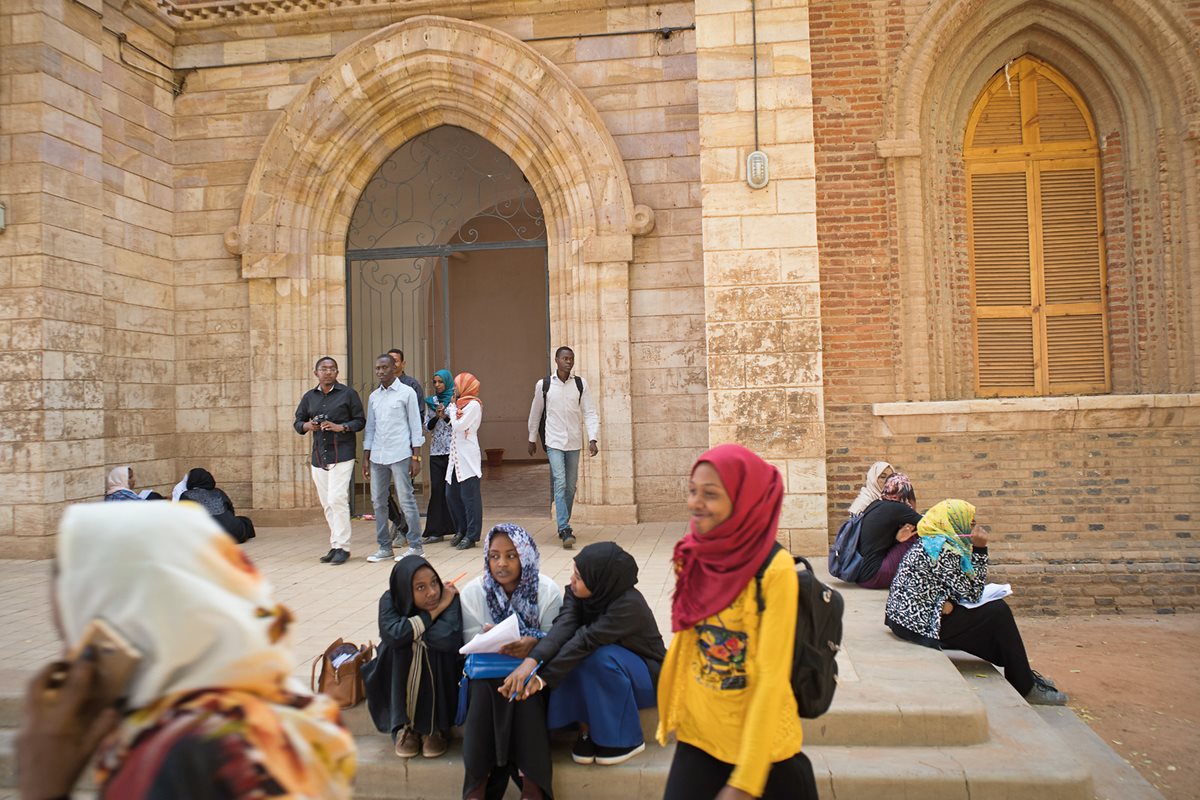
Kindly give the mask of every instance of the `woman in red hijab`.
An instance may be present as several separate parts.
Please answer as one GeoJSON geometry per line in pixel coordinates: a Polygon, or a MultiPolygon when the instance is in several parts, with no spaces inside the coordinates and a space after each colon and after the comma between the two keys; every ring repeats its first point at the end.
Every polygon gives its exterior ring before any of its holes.
{"type": "Polygon", "coordinates": [[[675,633],[662,669],[658,690],[659,719],[658,738],[663,745],[673,731],[678,742],[663,800],[742,800],[746,798],[818,800],[811,764],[801,751],[802,731],[790,679],[799,586],[791,557],[782,549],[771,559],[762,577],[763,612],[759,612],[753,577],[768,557],[776,540],[783,495],[782,479],[777,469],[741,445],[728,444],[709,449],[694,464],[688,486],[689,532],[677,543],[674,554],[677,580],[672,607],[672,627],[675,633]]]}

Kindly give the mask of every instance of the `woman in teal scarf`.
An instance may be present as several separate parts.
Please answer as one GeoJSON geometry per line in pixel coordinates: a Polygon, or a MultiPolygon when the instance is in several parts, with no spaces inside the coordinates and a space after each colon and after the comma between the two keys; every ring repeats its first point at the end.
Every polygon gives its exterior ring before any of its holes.
{"type": "Polygon", "coordinates": [[[452,432],[445,410],[453,396],[453,376],[448,369],[440,369],[434,373],[431,383],[435,393],[424,399],[423,404],[426,426],[430,434],[430,494],[425,525],[425,532],[421,542],[430,543],[443,541],[444,537],[456,533],[447,503],[445,475],[448,465],[452,432]]]}

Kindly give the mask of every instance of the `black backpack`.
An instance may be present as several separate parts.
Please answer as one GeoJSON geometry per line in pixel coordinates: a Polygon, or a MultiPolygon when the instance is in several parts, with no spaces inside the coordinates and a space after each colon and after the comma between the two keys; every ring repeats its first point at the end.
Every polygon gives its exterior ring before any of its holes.
{"type": "MultiPolygon", "coordinates": [[[[545,441],[545,428],[547,412],[546,407],[546,401],[553,374],[542,379],[542,392],[543,408],[541,414],[538,431],[542,446],[544,452],[546,450],[545,441]]],[[[577,374],[574,379],[579,395],[579,402],[581,403],[584,390],[583,381],[577,374]]]]}
{"type": "Polygon", "coordinates": [[[828,569],[831,576],[850,583],[856,583],[864,560],[858,549],[863,521],[865,513],[848,518],[841,525],[828,555],[828,569]]]}
{"type": "MultiPolygon", "coordinates": [[[[814,719],[825,713],[831,704],[836,687],[838,669],[835,659],[842,638],[844,603],[842,596],[836,591],[817,580],[810,563],[802,557],[792,556],[795,563],[804,565],[805,569],[797,569],[799,588],[791,682],[800,717],[814,719]]],[[[755,575],[757,605],[760,616],[765,608],[762,590],[762,577],[768,565],[782,548],[777,542],[755,575]]]]}

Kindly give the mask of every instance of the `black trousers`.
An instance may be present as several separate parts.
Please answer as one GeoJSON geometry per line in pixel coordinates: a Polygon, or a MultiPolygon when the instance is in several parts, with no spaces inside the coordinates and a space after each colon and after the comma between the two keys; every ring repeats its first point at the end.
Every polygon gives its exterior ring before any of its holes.
{"type": "MultiPolygon", "coordinates": [[[[733,770],[733,765],[718,760],[699,748],[680,742],[677,746],[668,777],[663,800],[712,800],[724,786],[733,770]]],[[[790,758],[772,765],[764,792],[759,797],[765,800],[818,800],[818,793],[811,764],[802,752],[790,758]]]]}
{"type": "Polygon", "coordinates": [[[449,460],[449,455],[431,455],[429,459],[430,469],[430,492],[424,531],[425,536],[452,535],[456,533],[454,522],[449,508],[445,478],[449,460]]]}
{"type": "Polygon", "coordinates": [[[944,648],[961,650],[1003,668],[1006,680],[1024,697],[1033,687],[1034,679],[1023,642],[1012,613],[1003,599],[987,603],[977,608],[965,608],[955,604],[952,612],[942,618],[939,640],[944,648]]]}
{"type": "Polygon", "coordinates": [[[470,680],[468,687],[468,706],[464,729],[463,749],[464,771],[463,796],[486,782],[487,786],[485,797],[489,800],[502,800],[510,775],[515,781],[518,770],[541,789],[548,800],[553,800],[550,742],[546,721],[546,693],[541,691],[524,701],[510,702],[498,693],[497,689],[503,681],[499,679],[470,680]]]}

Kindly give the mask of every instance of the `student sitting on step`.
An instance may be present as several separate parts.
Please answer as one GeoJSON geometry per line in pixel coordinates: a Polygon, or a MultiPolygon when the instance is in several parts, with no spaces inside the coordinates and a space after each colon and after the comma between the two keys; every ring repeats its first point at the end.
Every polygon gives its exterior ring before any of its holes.
{"type": "Polygon", "coordinates": [[[874,501],[863,511],[858,551],[863,558],[856,584],[869,589],[887,589],[904,555],[916,540],[916,525],[921,521],[921,514],[916,511],[915,492],[907,476],[902,473],[894,473],[885,482],[880,499],[874,501]]]}
{"type": "Polygon", "coordinates": [[[664,662],[658,688],[659,742],[674,732],[678,741],[663,800],[740,800],[747,797],[774,800],[818,800],[811,763],[801,751],[802,728],[790,682],[799,586],[791,557],[783,550],[773,556],[762,577],[763,612],[759,611],[755,576],[775,545],[783,497],[783,481],[777,469],[741,445],[725,444],[703,453],[693,467],[688,487],[691,528],[675,547],[676,586],[672,604],[673,639],[664,662]]]}
{"type": "Polygon", "coordinates": [[[369,712],[377,729],[392,735],[397,756],[408,759],[419,754],[427,758],[435,758],[447,752],[449,732],[457,711],[457,685],[461,675],[462,612],[457,589],[453,584],[444,584],[432,566],[421,556],[409,556],[396,563],[391,572],[389,588],[380,596],[378,618],[381,642],[376,658],[364,666],[363,673],[369,712]]]}
{"type": "MultiPolygon", "coordinates": [[[[503,796],[509,777],[519,778],[522,799],[552,798],[552,768],[546,714],[546,693],[536,692],[516,695],[506,692],[503,679],[470,680],[462,750],[465,770],[463,796],[467,800],[497,800],[503,796]]],[[[562,593],[553,580],[539,572],[540,556],[536,545],[526,530],[509,522],[492,527],[484,539],[484,573],[462,589],[463,631],[465,642],[515,613],[520,631],[520,641],[502,647],[501,653],[523,659],[528,657],[537,643],[545,636],[562,605],[562,593]]],[[[536,675],[529,683],[538,685],[539,679],[536,675]]]]}
{"type": "Polygon", "coordinates": [[[1031,669],[1013,613],[1002,598],[971,609],[960,604],[978,602],[987,580],[988,566],[987,534],[978,527],[974,506],[964,500],[946,499],[928,510],[916,528],[920,543],[907,550],[892,581],[885,611],[886,624],[900,638],[929,647],[962,650],[1003,668],[1007,682],[1032,704],[1064,705],[1068,698],[1049,681],[1031,669]]]}
{"type": "Polygon", "coordinates": [[[580,724],[581,733],[572,750],[572,757],[577,763],[620,764],[645,749],[638,710],[655,706],[655,686],[666,650],[654,616],[642,594],[636,588],[639,567],[633,557],[612,541],[585,546],[574,559],[574,568],[561,609],[549,632],[504,683],[504,690],[511,694],[527,686],[528,694],[550,687],[548,725],[552,730],[580,724]]]}
{"type": "Polygon", "coordinates": [[[340,724],[338,707],[329,698],[295,693],[292,675],[296,665],[286,637],[292,614],[274,600],[269,584],[217,523],[197,505],[165,503],[86,504],[67,507],[59,532],[52,590],[58,627],[68,646],[80,651],[70,663],[57,661],[40,670],[30,686],[18,742],[18,783],[21,798],[66,798],[94,754],[96,795],[107,800],[248,800],[267,797],[348,798],[356,764],[353,738],[340,724]]]}

